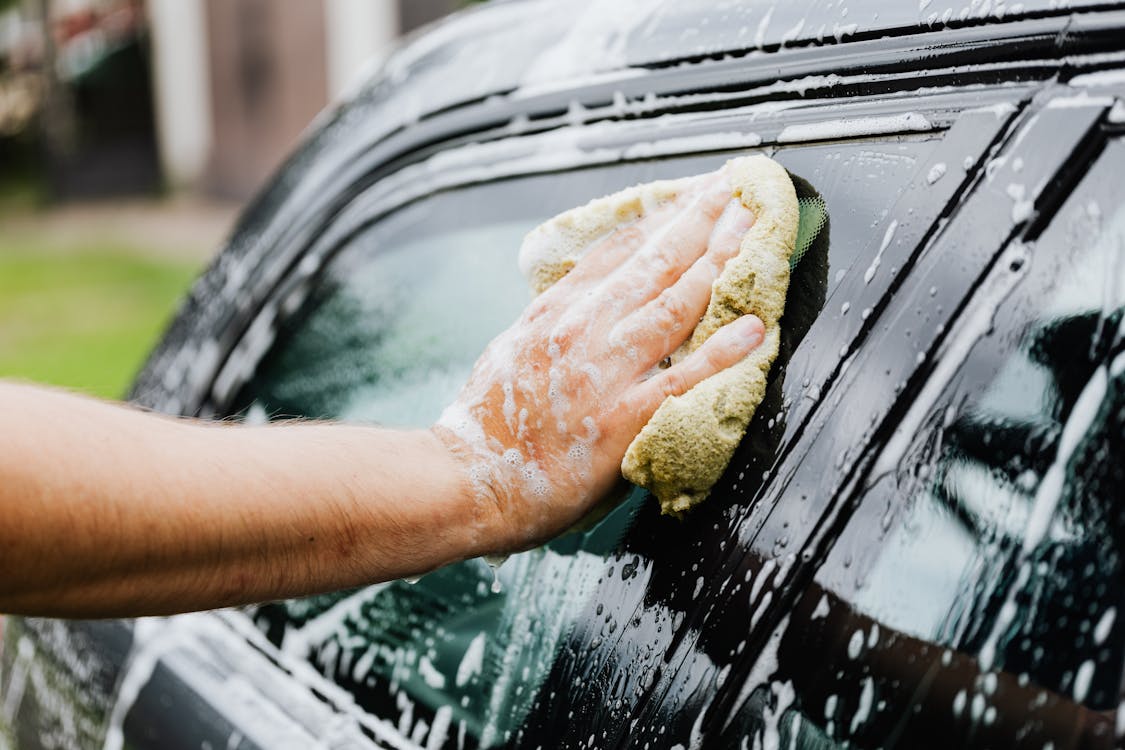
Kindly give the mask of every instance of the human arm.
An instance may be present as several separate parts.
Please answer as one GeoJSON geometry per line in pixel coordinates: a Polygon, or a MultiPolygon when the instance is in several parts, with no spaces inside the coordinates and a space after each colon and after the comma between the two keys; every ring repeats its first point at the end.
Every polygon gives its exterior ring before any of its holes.
{"type": "Polygon", "coordinates": [[[413,575],[468,557],[523,549],[562,531],[579,519],[619,481],[619,462],[629,442],[666,395],[676,394],[744,356],[760,339],[761,323],[746,318],[678,365],[651,376],[654,367],[689,335],[707,302],[711,282],[751,221],[720,178],[693,179],[683,198],[600,242],[569,276],[534,303],[482,358],[458,401],[432,430],[397,432],[369,427],[311,424],[246,427],[174,419],[34,387],[0,384],[0,518],[0,611],[61,616],[100,616],[166,613],[286,597],[413,575]],[[507,383],[517,414],[528,413],[521,429],[509,424],[507,383]],[[521,480],[533,462],[532,482],[521,480]]]}
{"type": "Polygon", "coordinates": [[[60,616],[95,616],[168,613],[271,599],[415,574],[479,552],[476,546],[496,523],[489,507],[471,498],[463,473],[432,433],[310,423],[284,426],[248,427],[169,418],[69,394],[27,386],[0,384],[0,410],[5,420],[0,439],[0,505],[4,522],[0,528],[0,611],[60,616]]]}

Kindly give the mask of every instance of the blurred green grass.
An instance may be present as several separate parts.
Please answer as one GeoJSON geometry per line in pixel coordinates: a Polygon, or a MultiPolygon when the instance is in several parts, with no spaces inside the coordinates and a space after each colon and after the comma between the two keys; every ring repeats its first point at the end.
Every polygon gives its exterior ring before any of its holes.
{"type": "Polygon", "coordinates": [[[0,377],[22,379],[62,386],[105,397],[118,398],[123,395],[199,270],[199,264],[185,260],[145,256],[119,244],[93,240],[77,248],[59,248],[32,238],[9,237],[0,231],[0,377]]]}

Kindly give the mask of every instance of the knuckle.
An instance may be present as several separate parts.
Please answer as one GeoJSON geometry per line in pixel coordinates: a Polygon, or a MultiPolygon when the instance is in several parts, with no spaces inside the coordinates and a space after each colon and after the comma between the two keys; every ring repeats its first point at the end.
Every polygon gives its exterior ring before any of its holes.
{"type": "Polygon", "coordinates": [[[563,321],[556,324],[551,330],[547,338],[548,348],[548,354],[553,357],[562,356],[571,350],[582,334],[580,328],[571,321],[563,321]]]}
{"type": "Polygon", "coordinates": [[[681,266],[680,249],[682,244],[680,238],[674,235],[665,238],[653,252],[650,270],[660,274],[675,274],[681,266]]]}
{"type": "Polygon", "coordinates": [[[544,299],[544,295],[540,295],[529,304],[525,312],[525,321],[530,323],[540,319],[553,308],[549,299],[544,299]]]}
{"type": "Polygon", "coordinates": [[[651,279],[648,285],[649,289],[667,289],[679,279],[681,269],[676,265],[668,261],[662,261],[652,267],[651,279]]]}
{"type": "Polygon", "coordinates": [[[681,368],[674,368],[665,372],[661,378],[659,384],[659,391],[663,397],[679,396],[686,392],[688,388],[688,383],[681,368]]]}
{"type": "Polygon", "coordinates": [[[640,327],[632,321],[627,319],[612,327],[607,335],[606,342],[611,351],[618,352],[625,352],[631,347],[635,346],[639,335],[640,327]]]}
{"type": "Polygon", "coordinates": [[[631,225],[620,228],[616,231],[613,238],[613,242],[618,245],[629,248],[635,248],[641,246],[647,238],[646,233],[639,227],[635,225],[631,225]]]}
{"type": "Polygon", "coordinates": [[[663,294],[658,305],[658,310],[661,326],[670,331],[680,330],[689,317],[690,311],[687,303],[680,294],[670,292],[663,294]]]}
{"type": "Polygon", "coordinates": [[[724,187],[720,187],[710,194],[705,202],[704,211],[708,218],[713,221],[717,220],[726,209],[732,198],[731,192],[724,187]]]}
{"type": "Polygon", "coordinates": [[[699,353],[703,365],[707,372],[715,372],[724,368],[728,363],[723,351],[719,347],[713,346],[704,346],[699,353]]]}

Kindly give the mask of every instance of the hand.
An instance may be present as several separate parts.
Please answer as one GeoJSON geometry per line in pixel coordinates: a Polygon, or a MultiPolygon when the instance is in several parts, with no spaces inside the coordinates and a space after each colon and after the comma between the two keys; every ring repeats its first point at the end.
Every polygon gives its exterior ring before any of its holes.
{"type": "Polygon", "coordinates": [[[532,547],[572,526],[621,481],[620,465],[625,449],[667,396],[681,395],[698,382],[742,359],[763,340],[763,324],[749,315],[726,326],[693,353],[665,370],[656,366],[686,341],[707,308],[713,283],[755,219],[733,195],[723,172],[678,180],[679,196],[593,243],[570,273],[531,303],[517,323],[490,343],[456,402],[446,410],[432,431],[461,465],[480,501],[495,504],[498,520],[495,554],[532,547]]]}

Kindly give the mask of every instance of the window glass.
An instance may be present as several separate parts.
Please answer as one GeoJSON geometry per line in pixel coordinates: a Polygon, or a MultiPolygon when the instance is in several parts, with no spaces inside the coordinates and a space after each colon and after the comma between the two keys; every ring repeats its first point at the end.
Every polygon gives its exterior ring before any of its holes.
{"type": "Polygon", "coordinates": [[[963,315],[930,378],[941,390],[924,389],[903,422],[915,431],[901,444],[893,437],[875,464],[861,503],[807,591],[773,637],[767,658],[771,678],[741,704],[739,727],[751,735],[777,737],[787,747],[990,747],[1111,748],[1125,662],[1125,469],[1120,462],[1125,434],[1125,191],[1119,178],[1125,146],[1113,141],[1038,239],[1010,247],[963,315]]]}
{"type": "MultiPolygon", "coordinates": [[[[524,233],[553,214],[635,183],[702,172],[719,166],[729,155],[716,155],[635,163],[503,181],[430,196],[358,231],[326,264],[301,308],[279,323],[279,336],[229,410],[250,419],[337,418],[402,427],[429,425],[454,396],[488,341],[514,320],[530,298],[515,257],[524,233]]],[[[470,561],[432,573],[413,583],[401,582],[259,607],[249,611],[261,628],[286,651],[310,660],[320,671],[352,693],[361,706],[396,723],[403,734],[431,746],[493,745],[506,741],[519,726],[558,655],[563,638],[585,614],[593,590],[605,580],[608,555],[617,548],[645,497],[638,492],[593,529],[561,538],[542,548],[513,557],[494,573],[483,561],[470,561]]],[[[775,155],[786,167],[816,187],[828,202],[832,250],[821,262],[819,298],[838,286],[854,285],[872,259],[860,256],[871,244],[872,227],[881,228],[907,182],[926,169],[940,137],[928,135],[879,143],[857,142],[785,149],[775,155]]],[[[815,316],[821,302],[804,300],[810,315],[815,316]]],[[[823,361],[820,376],[833,370],[835,358],[823,361]]]]}

